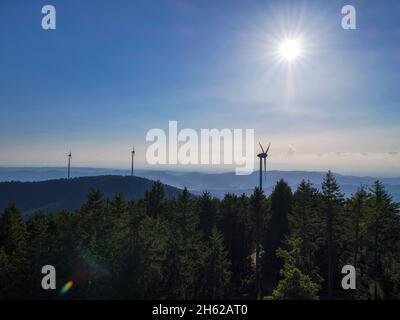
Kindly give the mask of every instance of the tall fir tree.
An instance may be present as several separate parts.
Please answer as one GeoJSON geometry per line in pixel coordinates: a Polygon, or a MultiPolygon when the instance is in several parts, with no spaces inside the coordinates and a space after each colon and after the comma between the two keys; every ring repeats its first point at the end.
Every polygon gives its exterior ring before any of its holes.
{"type": "Polygon", "coordinates": [[[9,260],[9,258],[5,251],[5,247],[0,247],[0,298],[1,300],[10,299],[12,292],[13,289],[14,291],[12,280],[11,278],[12,276],[11,272],[12,270],[9,260]]]}
{"type": "Polygon", "coordinates": [[[292,212],[289,216],[289,220],[290,238],[301,238],[301,243],[300,254],[303,256],[302,263],[299,267],[301,271],[308,275],[316,282],[321,282],[322,278],[319,274],[319,270],[317,258],[317,253],[324,241],[323,225],[322,212],[320,204],[321,197],[317,189],[308,181],[302,180],[293,197],[293,205],[292,212]]]}
{"type": "Polygon", "coordinates": [[[222,299],[227,298],[230,290],[231,280],[230,263],[228,258],[228,254],[224,246],[223,238],[221,233],[214,225],[209,240],[209,247],[205,261],[203,272],[204,277],[203,280],[203,285],[201,290],[203,299],[222,299]]]}
{"type": "Polygon", "coordinates": [[[347,224],[350,238],[352,242],[352,249],[350,254],[352,260],[352,264],[357,270],[358,266],[360,257],[360,253],[362,250],[362,225],[368,213],[368,208],[367,203],[368,199],[368,195],[364,187],[362,185],[354,195],[347,203],[347,207],[346,214],[350,219],[347,224]]]}
{"type": "Polygon", "coordinates": [[[155,217],[164,213],[165,213],[166,207],[166,203],[164,187],[162,183],[159,180],[154,182],[151,190],[145,192],[144,200],[146,205],[146,213],[151,217],[155,217]]]}
{"type": "Polygon", "coordinates": [[[212,198],[209,192],[204,192],[200,198],[198,202],[198,206],[199,226],[200,229],[203,233],[204,239],[208,239],[210,237],[212,230],[216,225],[217,221],[217,216],[218,212],[217,203],[216,199],[212,198]]]}
{"type": "Polygon", "coordinates": [[[6,293],[11,298],[17,297],[25,292],[27,284],[25,277],[28,265],[27,246],[27,234],[26,227],[20,211],[14,204],[5,209],[3,214],[0,218],[0,249],[3,249],[2,259],[7,262],[7,270],[9,270],[8,277],[9,281],[8,286],[11,290],[6,293]]]}
{"type": "Polygon", "coordinates": [[[250,214],[248,209],[249,201],[247,197],[243,195],[239,197],[232,194],[227,194],[221,202],[220,211],[221,219],[219,225],[224,237],[226,247],[228,251],[231,262],[232,280],[235,285],[238,297],[246,291],[249,277],[251,274],[251,256],[253,247],[252,244],[254,240],[251,227],[250,214]]]}
{"type": "Polygon", "coordinates": [[[53,262],[50,253],[50,242],[48,230],[49,224],[48,216],[42,212],[39,212],[27,221],[28,242],[28,250],[27,254],[30,262],[28,266],[28,279],[27,284],[29,288],[30,295],[34,298],[40,298],[48,296],[49,292],[42,289],[40,284],[43,276],[41,272],[42,267],[49,264],[52,265],[53,262]]]}
{"type": "Polygon", "coordinates": [[[283,268],[280,270],[282,278],[273,292],[272,297],[268,297],[269,299],[284,300],[315,300],[319,299],[318,295],[319,285],[312,281],[311,277],[303,273],[300,269],[302,259],[300,254],[301,240],[297,239],[290,239],[288,242],[288,249],[285,250],[281,248],[277,249],[277,256],[284,261],[283,268]]]}
{"type": "Polygon", "coordinates": [[[169,299],[192,299],[196,298],[197,294],[199,274],[201,266],[204,262],[206,246],[202,242],[202,235],[198,228],[199,220],[195,210],[195,201],[186,188],[182,192],[177,201],[173,217],[171,217],[171,225],[172,229],[168,242],[168,255],[164,269],[167,283],[166,284],[169,299]]]}
{"type": "Polygon", "coordinates": [[[337,274],[338,264],[337,248],[338,242],[338,230],[340,226],[340,216],[343,212],[344,196],[341,192],[340,188],[332,172],[328,171],[323,181],[322,186],[323,207],[325,212],[325,219],[326,223],[325,227],[326,237],[327,261],[327,271],[326,275],[327,279],[327,296],[330,300],[333,298],[334,290],[335,274],[337,274]]]}
{"type": "Polygon", "coordinates": [[[289,225],[288,218],[291,213],[292,207],[292,193],[290,187],[284,180],[277,181],[277,183],[270,197],[271,215],[264,238],[264,248],[265,252],[263,260],[264,277],[266,293],[270,294],[276,285],[279,278],[279,272],[283,265],[281,260],[276,255],[276,250],[279,248],[286,248],[285,242],[289,229],[289,225]]]}
{"type": "Polygon", "coordinates": [[[254,291],[253,298],[261,299],[262,293],[262,283],[261,285],[262,278],[263,266],[261,262],[262,246],[262,237],[265,232],[266,228],[266,224],[268,217],[268,208],[265,196],[263,191],[259,188],[255,188],[250,198],[250,208],[251,220],[250,218],[254,242],[254,252],[252,256],[254,256],[253,263],[255,267],[254,286],[254,291]]]}
{"type": "Polygon", "coordinates": [[[399,262],[400,222],[400,218],[398,214],[399,205],[393,202],[391,197],[385,190],[383,184],[377,180],[371,190],[371,200],[370,202],[371,208],[367,223],[367,239],[368,252],[373,253],[369,255],[370,272],[372,280],[372,298],[376,300],[396,296],[399,292],[393,287],[400,284],[395,282],[397,272],[393,270],[400,265],[399,262]],[[389,294],[387,292],[394,292],[389,294]]]}

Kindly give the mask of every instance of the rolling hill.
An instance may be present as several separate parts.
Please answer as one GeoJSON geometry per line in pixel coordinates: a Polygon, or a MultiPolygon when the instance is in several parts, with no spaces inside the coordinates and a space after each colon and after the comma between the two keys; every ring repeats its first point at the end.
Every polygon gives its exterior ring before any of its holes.
{"type": "MultiPolygon", "coordinates": [[[[86,200],[87,193],[93,188],[98,189],[102,192],[105,198],[110,198],[121,192],[126,199],[134,199],[142,197],[146,191],[151,189],[154,181],[139,177],[133,177],[110,175],[103,176],[83,177],[69,179],[62,179],[33,182],[19,182],[13,181],[0,183],[0,213],[6,207],[13,203],[27,216],[38,210],[44,210],[48,212],[60,211],[64,209],[73,211],[81,206],[86,200]]],[[[179,195],[181,190],[171,186],[165,185],[165,193],[167,197],[175,197],[179,195]]]]}
{"type": "MultiPolygon", "coordinates": [[[[186,186],[193,194],[200,194],[204,191],[208,191],[215,197],[221,198],[227,193],[241,194],[244,193],[248,195],[252,193],[254,187],[258,185],[259,172],[258,171],[246,176],[237,176],[233,172],[219,173],[191,172],[179,171],[145,170],[135,170],[135,175],[146,179],[155,180],[159,180],[163,183],[170,186],[181,189],[186,186]]],[[[394,200],[400,202],[400,177],[384,178],[365,176],[344,175],[335,173],[336,178],[341,187],[343,193],[348,196],[356,192],[357,189],[361,184],[369,188],[377,178],[382,181],[386,189],[392,196],[394,200]]],[[[12,168],[0,167],[0,181],[39,181],[59,179],[66,176],[66,168],[12,168]]],[[[279,179],[283,179],[289,183],[293,190],[298,186],[302,179],[308,180],[314,184],[317,188],[320,188],[326,172],[306,171],[285,171],[273,170],[268,172],[264,187],[266,194],[270,194],[274,186],[279,179]]],[[[92,168],[73,168],[72,175],[76,177],[84,176],[125,175],[131,173],[127,170],[92,168]]],[[[0,193],[0,200],[2,196],[0,193]]]]}

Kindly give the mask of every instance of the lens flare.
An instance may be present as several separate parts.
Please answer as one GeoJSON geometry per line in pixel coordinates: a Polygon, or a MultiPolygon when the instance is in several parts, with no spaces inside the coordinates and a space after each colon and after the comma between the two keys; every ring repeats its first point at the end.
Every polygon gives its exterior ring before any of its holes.
{"type": "Polygon", "coordinates": [[[70,280],[66,282],[62,288],[61,287],[60,294],[62,295],[66,294],[72,287],[73,286],[73,282],[74,281],[70,280]]]}

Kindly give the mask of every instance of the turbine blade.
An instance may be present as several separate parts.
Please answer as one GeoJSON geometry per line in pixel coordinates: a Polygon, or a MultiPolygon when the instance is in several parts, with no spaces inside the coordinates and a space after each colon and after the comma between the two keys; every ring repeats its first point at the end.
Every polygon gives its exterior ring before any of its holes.
{"type": "Polygon", "coordinates": [[[264,153],[264,150],[260,142],[259,141],[259,146],[260,146],[263,153],[264,153]]]}
{"type": "Polygon", "coordinates": [[[271,143],[270,142],[267,148],[266,153],[268,153],[271,143]]]}

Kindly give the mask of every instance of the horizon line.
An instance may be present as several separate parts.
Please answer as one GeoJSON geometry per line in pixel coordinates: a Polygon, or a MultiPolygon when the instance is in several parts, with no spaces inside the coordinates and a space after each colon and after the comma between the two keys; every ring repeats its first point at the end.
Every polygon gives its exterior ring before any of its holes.
{"type": "MultiPolygon", "coordinates": [[[[400,179],[400,176],[394,175],[387,175],[382,176],[378,174],[366,174],[346,173],[330,170],[297,170],[277,169],[273,169],[266,172],[295,172],[314,173],[318,173],[323,174],[329,171],[336,175],[345,176],[352,176],[362,178],[396,178],[400,179]]],[[[149,171],[158,172],[163,171],[163,172],[186,173],[215,174],[235,174],[234,170],[217,170],[213,171],[204,169],[205,170],[179,169],[158,169],[138,167],[133,171],[149,171]]],[[[0,169],[66,169],[66,166],[8,166],[0,165],[0,169]]],[[[126,168],[110,167],[102,167],[80,166],[72,167],[72,169],[85,170],[110,170],[117,171],[130,172],[130,169],[126,168]]],[[[260,172],[258,170],[254,170],[249,175],[260,172]]]]}

